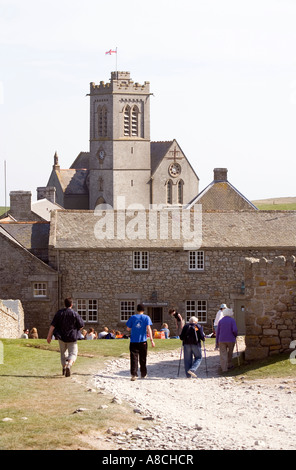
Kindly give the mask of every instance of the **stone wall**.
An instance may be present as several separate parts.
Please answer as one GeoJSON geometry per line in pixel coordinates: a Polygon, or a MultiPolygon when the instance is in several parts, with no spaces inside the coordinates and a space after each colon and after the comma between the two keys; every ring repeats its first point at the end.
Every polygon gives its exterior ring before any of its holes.
{"type": "Polygon", "coordinates": [[[0,338],[19,338],[23,332],[24,328],[24,311],[21,302],[18,300],[8,300],[4,301],[0,300],[0,338]]]}
{"type": "Polygon", "coordinates": [[[249,360],[262,358],[288,350],[292,340],[296,338],[296,265],[294,256],[276,256],[271,259],[261,258],[246,258],[245,271],[246,293],[248,299],[246,317],[246,359],[249,360]]]}

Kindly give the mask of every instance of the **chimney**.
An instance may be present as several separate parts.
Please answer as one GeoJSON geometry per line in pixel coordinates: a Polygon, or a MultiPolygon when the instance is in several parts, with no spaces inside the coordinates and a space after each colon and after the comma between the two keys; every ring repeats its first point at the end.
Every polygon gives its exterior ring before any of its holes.
{"type": "Polygon", "coordinates": [[[31,220],[31,199],[32,195],[30,191],[10,191],[10,208],[9,212],[12,217],[18,221],[26,221],[31,220]]]}
{"type": "Polygon", "coordinates": [[[37,187],[37,200],[46,199],[53,203],[57,202],[56,201],[56,188],[54,187],[37,187]]]}
{"type": "Polygon", "coordinates": [[[228,172],[227,168],[215,168],[214,171],[214,182],[218,182],[227,181],[227,172],[228,172]]]}

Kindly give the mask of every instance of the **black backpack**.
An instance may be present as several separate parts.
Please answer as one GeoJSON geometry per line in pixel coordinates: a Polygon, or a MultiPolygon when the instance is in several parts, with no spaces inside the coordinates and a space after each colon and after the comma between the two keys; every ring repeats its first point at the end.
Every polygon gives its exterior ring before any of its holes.
{"type": "Polygon", "coordinates": [[[196,324],[189,324],[187,330],[186,334],[185,343],[192,344],[196,344],[203,340],[200,330],[200,325],[196,324]]]}

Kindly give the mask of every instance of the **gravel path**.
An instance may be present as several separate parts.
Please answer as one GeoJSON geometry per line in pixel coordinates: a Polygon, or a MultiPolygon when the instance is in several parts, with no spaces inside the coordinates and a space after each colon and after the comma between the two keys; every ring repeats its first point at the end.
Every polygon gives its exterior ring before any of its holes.
{"type": "MultiPolygon", "coordinates": [[[[204,359],[198,371],[198,378],[186,379],[182,359],[179,378],[178,370],[180,350],[168,353],[148,354],[148,377],[134,382],[130,381],[129,359],[122,358],[106,363],[106,368],[94,377],[94,386],[103,393],[111,393],[118,402],[124,401],[129,403],[134,413],[139,413],[143,420],[143,426],[121,432],[109,428],[106,438],[115,448],[125,450],[161,450],[234,449],[238,450],[249,449],[261,449],[286,450],[295,449],[296,435],[295,425],[296,413],[296,378],[267,380],[248,380],[242,376],[238,379],[219,375],[219,353],[212,348],[206,349],[208,376],[206,372],[204,359]],[[150,427],[145,426],[149,420],[150,427]]],[[[245,346],[240,342],[240,348],[245,346]]]]}

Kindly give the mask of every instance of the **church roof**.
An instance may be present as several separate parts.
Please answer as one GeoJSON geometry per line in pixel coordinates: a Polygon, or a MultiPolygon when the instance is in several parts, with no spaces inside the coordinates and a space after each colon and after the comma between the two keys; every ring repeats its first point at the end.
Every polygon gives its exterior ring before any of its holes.
{"type": "Polygon", "coordinates": [[[62,189],[65,194],[73,194],[80,195],[89,193],[86,184],[86,180],[88,173],[88,169],[61,169],[57,171],[57,175],[59,179],[62,189]]]}
{"type": "Polygon", "coordinates": [[[155,142],[151,142],[150,149],[151,147],[151,174],[153,174],[160,163],[169,150],[173,143],[173,141],[159,141],[155,142]]]}
{"type": "MultiPolygon", "coordinates": [[[[261,211],[208,211],[198,215],[201,232],[201,244],[190,249],[206,248],[227,249],[295,249],[296,243],[296,211],[261,211]]],[[[112,235],[112,230],[106,233],[106,237],[97,238],[95,234],[102,233],[95,230],[100,229],[99,223],[100,217],[92,211],[55,211],[52,216],[49,245],[59,249],[100,249],[104,250],[115,249],[182,249],[186,241],[182,235],[178,238],[170,236],[166,238],[157,237],[149,239],[149,211],[146,211],[146,231],[147,237],[133,239],[128,237],[116,237],[116,225],[117,215],[116,210],[110,215],[114,218],[115,236],[112,235]]],[[[168,211],[170,222],[177,216],[173,211],[168,211]]]]}
{"type": "Polygon", "coordinates": [[[90,152],[80,152],[79,154],[72,164],[70,168],[73,169],[89,169],[89,166],[90,152]]]}

